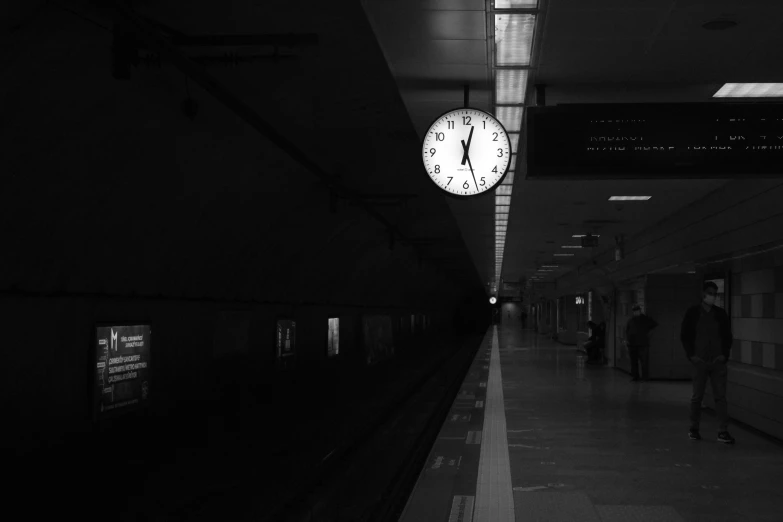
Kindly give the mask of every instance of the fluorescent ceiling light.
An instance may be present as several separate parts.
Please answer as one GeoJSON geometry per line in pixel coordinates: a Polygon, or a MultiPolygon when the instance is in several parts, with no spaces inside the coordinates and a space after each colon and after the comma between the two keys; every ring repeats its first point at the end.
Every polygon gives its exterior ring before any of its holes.
{"type": "Polygon", "coordinates": [[[511,143],[512,157],[513,158],[513,154],[516,154],[518,146],[520,135],[518,132],[509,132],[509,138],[511,143]]]}
{"type": "Polygon", "coordinates": [[[783,83],[725,83],[712,97],[736,97],[758,98],[769,97],[783,97],[783,83]]]}
{"type": "MultiPolygon", "coordinates": [[[[520,132],[523,111],[523,107],[497,106],[496,109],[496,116],[507,132],[520,132]]],[[[516,159],[513,155],[512,160],[516,159]]]]}
{"type": "Polygon", "coordinates": [[[510,205],[511,201],[511,196],[496,196],[495,198],[496,206],[505,205],[510,205]]]}
{"type": "Polygon", "coordinates": [[[496,205],[496,212],[499,213],[503,213],[508,214],[510,210],[510,206],[508,205],[496,205]]]}
{"type": "Polygon", "coordinates": [[[535,26],[536,16],[532,14],[495,14],[495,65],[502,66],[528,66],[530,62],[533,35],[535,26]]]}
{"type": "MultiPolygon", "coordinates": [[[[585,237],[588,235],[582,234],[576,234],[572,236],[574,238],[581,237],[585,237]]],[[[592,234],[593,237],[600,237],[600,235],[596,234],[592,234]]]]}
{"type": "Polygon", "coordinates": [[[495,9],[508,9],[531,8],[536,8],[537,6],[538,0],[495,0],[495,9]]]}
{"type": "Polygon", "coordinates": [[[503,180],[502,185],[509,185],[509,186],[513,185],[514,179],[514,171],[510,169],[506,176],[503,180]]]}
{"type": "Polygon", "coordinates": [[[559,253],[555,253],[554,256],[558,256],[562,257],[567,256],[574,256],[574,254],[559,253]]]}
{"type": "Polygon", "coordinates": [[[558,265],[542,265],[542,268],[558,268],[558,265]]]}
{"type": "Polygon", "coordinates": [[[526,87],[528,78],[528,71],[524,69],[513,70],[505,69],[497,69],[495,80],[496,91],[495,96],[495,103],[500,104],[523,104],[525,100],[526,87]]]}
{"type": "Polygon", "coordinates": [[[651,196],[611,196],[608,201],[645,201],[651,199],[651,196]]]}
{"type": "Polygon", "coordinates": [[[560,248],[569,248],[580,249],[583,247],[580,245],[564,245],[560,248]]]}
{"type": "Polygon", "coordinates": [[[512,187],[509,185],[500,185],[496,190],[496,195],[506,195],[510,196],[512,192],[512,187]]]}

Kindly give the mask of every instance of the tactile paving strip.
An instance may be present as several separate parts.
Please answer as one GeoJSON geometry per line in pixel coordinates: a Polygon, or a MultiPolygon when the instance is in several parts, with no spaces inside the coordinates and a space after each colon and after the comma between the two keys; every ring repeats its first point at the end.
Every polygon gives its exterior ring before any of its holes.
{"type": "Polygon", "coordinates": [[[493,333],[482,438],[476,493],[474,520],[478,522],[515,522],[514,505],[506,431],[506,424],[502,385],[500,358],[498,349],[497,326],[493,333]]]}

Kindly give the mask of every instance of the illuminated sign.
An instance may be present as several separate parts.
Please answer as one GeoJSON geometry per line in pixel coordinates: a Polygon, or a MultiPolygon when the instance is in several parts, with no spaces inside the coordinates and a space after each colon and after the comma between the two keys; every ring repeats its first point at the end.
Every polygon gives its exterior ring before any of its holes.
{"type": "Polygon", "coordinates": [[[149,399],[150,379],[150,347],[151,329],[150,325],[116,325],[112,326],[96,326],[95,332],[96,346],[94,393],[95,414],[96,418],[109,413],[117,413],[132,410],[145,405],[149,399]]]}
{"type": "Polygon", "coordinates": [[[575,301],[577,305],[581,305],[585,303],[585,301],[584,297],[580,296],[575,297],[575,301]]]}
{"type": "Polygon", "coordinates": [[[528,133],[527,177],[546,179],[634,179],[756,177],[774,177],[783,174],[783,104],[698,103],[694,104],[595,104],[529,108],[527,114],[528,133]]]}

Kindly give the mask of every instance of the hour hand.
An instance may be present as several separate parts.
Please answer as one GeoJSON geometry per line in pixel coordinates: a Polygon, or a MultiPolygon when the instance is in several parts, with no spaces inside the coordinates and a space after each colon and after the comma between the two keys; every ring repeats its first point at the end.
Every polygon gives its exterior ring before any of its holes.
{"type": "Polygon", "coordinates": [[[472,136],[474,128],[475,127],[471,126],[469,137],[467,144],[462,139],[461,141],[464,151],[463,158],[461,164],[465,165],[466,160],[468,160],[468,157],[470,145],[472,140],[472,136]]]}

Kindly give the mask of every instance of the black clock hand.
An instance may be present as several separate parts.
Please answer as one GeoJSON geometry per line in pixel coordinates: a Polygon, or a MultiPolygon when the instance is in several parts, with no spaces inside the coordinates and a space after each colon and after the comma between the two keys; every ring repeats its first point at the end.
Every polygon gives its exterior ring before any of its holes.
{"type": "Polygon", "coordinates": [[[461,142],[463,149],[463,157],[461,161],[461,164],[464,165],[466,161],[468,152],[467,149],[466,145],[464,140],[461,140],[461,142]]]}
{"type": "Polygon", "coordinates": [[[476,185],[477,191],[478,189],[478,185],[476,181],[474,172],[472,168],[472,165],[466,151],[466,155],[469,166],[474,180],[474,184],[476,185]]]}
{"type": "Polygon", "coordinates": [[[468,157],[470,145],[474,128],[472,125],[471,128],[467,145],[465,145],[464,141],[462,141],[464,150],[464,153],[463,158],[461,163],[463,166],[468,158],[468,157]]]}

